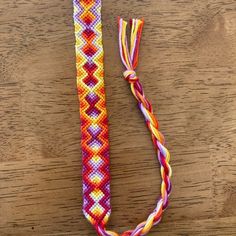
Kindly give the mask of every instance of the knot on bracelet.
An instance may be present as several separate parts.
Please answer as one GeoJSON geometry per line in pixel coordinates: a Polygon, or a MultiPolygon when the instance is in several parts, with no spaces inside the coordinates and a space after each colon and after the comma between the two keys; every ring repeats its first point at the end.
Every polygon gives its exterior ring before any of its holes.
{"type": "Polygon", "coordinates": [[[126,70],[123,74],[125,78],[125,81],[126,79],[129,83],[133,83],[139,80],[139,78],[137,76],[135,71],[133,70],[126,70]]]}

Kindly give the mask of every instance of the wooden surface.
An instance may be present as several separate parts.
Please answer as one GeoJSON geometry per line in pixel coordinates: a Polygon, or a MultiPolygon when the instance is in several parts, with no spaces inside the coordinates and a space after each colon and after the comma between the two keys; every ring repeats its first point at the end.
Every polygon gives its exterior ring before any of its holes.
{"type": "MultiPolygon", "coordinates": [[[[144,219],[153,208],[160,191],[159,169],[148,132],[127,84],[122,77],[123,68],[118,53],[116,17],[144,17],[146,21],[141,49],[140,62],[138,71],[146,93],[153,105],[172,156],[173,178],[173,191],[168,208],[161,224],[151,231],[150,235],[236,235],[236,43],[236,1],[230,0],[103,0],[103,14],[107,102],[110,124],[112,190],[112,214],[108,228],[119,232],[131,228],[144,219]]],[[[74,35],[72,17],[72,2],[65,0],[20,0],[14,1],[2,0],[0,4],[0,192],[0,236],[65,235],[88,236],[96,235],[81,213],[81,162],[79,116],[75,79],[74,35]]]]}

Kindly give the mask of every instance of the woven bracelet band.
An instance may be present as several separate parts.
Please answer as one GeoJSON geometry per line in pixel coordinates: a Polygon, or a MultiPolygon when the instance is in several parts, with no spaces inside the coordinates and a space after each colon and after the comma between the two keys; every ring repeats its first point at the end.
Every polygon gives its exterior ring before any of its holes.
{"type": "Polygon", "coordinates": [[[94,227],[103,226],[107,223],[111,211],[110,200],[110,182],[109,159],[108,123],[105,101],[104,75],[103,60],[102,32],[101,17],[101,0],[73,0],[74,10],[74,18],[76,45],[77,86],[80,104],[81,134],[82,161],[83,167],[83,212],[85,216],[94,227]]]}

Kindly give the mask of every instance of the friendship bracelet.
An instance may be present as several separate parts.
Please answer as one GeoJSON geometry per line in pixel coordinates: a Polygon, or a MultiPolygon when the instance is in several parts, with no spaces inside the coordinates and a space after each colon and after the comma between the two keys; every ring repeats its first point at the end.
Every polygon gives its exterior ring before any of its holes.
{"type": "MultiPolygon", "coordinates": [[[[109,148],[107,115],[105,103],[105,94],[103,74],[103,54],[102,39],[101,16],[101,0],[73,0],[74,6],[74,17],[76,45],[77,84],[80,103],[81,129],[81,141],[83,165],[83,213],[88,220],[95,228],[99,236],[120,236],[115,232],[106,230],[106,224],[111,213],[110,196],[109,148]]],[[[164,137],[158,129],[158,122],[153,113],[152,107],[149,101],[145,97],[142,86],[135,72],[138,62],[139,48],[143,25],[143,20],[133,19],[131,23],[130,49],[129,51],[126,33],[127,23],[123,19],[119,19],[119,43],[121,59],[126,69],[124,73],[125,80],[129,82],[132,92],[138,103],[139,108],[144,116],[146,124],[151,133],[152,139],[160,165],[161,176],[162,180],[161,185],[161,196],[158,201],[155,208],[145,221],[141,223],[133,230],[129,230],[123,233],[122,236],[132,236],[145,235],[149,232],[153,225],[157,225],[161,221],[162,215],[168,204],[168,200],[171,190],[171,184],[170,180],[172,172],[169,164],[170,156],[169,151],[164,147],[165,142],[164,137]]]]}

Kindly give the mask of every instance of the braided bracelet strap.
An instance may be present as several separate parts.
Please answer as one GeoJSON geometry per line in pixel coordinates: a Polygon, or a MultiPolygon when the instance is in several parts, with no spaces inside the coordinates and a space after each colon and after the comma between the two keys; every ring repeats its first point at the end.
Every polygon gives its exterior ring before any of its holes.
{"type": "Polygon", "coordinates": [[[111,212],[110,199],[110,185],[109,162],[108,122],[107,119],[107,113],[105,103],[105,95],[103,73],[104,73],[103,64],[102,28],[101,21],[101,0],[73,0],[74,12],[74,18],[76,45],[77,86],[80,103],[81,129],[81,141],[83,165],[83,212],[85,216],[98,232],[99,227],[105,227],[111,212]]]}
{"type": "MultiPolygon", "coordinates": [[[[152,213],[148,216],[147,220],[138,225],[134,230],[127,231],[121,235],[126,236],[130,235],[132,236],[145,235],[149,232],[153,225],[157,225],[161,220],[163,212],[168,206],[168,198],[170,194],[171,190],[171,184],[170,180],[172,173],[170,165],[169,166],[170,156],[169,151],[164,147],[165,142],[164,137],[158,129],[158,122],[153,113],[152,107],[150,103],[145,96],[143,90],[142,86],[135,72],[138,62],[139,47],[143,25],[145,23],[141,20],[135,19],[131,20],[131,28],[130,47],[129,51],[126,34],[127,23],[123,19],[119,19],[119,41],[120,53],[121,59],[126,69],[124,73],[125,80],[129,82],[132,92],[138,103],[139,108],[144,116],[147,126],[151,132],[152,138],[153,143],[156,150],[158,159],[160,164],[161,176],[162,180],[161,185],[161,196],[158,201],[156,206],[152,213]]],[[[102,235],[119,236],[115,232],[105,231],[102,235]]]]}

